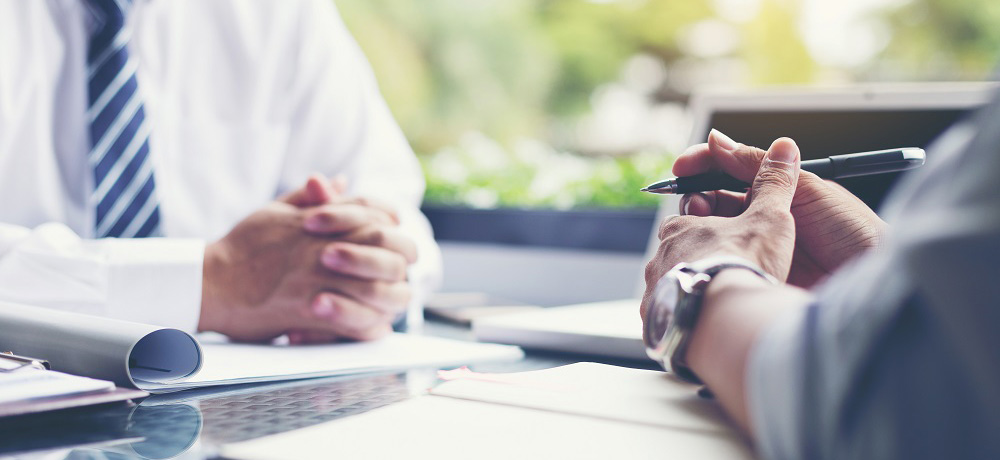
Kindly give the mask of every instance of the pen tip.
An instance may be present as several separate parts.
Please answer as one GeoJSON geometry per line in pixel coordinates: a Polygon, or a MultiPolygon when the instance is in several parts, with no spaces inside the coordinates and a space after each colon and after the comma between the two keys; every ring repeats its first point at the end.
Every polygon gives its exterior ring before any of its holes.
{"type": "Polygon", "coordinates": [[[640,192],[648,192],[649,190],[649,188],[648,187],[644,187],[640,189],[640,192]]]}

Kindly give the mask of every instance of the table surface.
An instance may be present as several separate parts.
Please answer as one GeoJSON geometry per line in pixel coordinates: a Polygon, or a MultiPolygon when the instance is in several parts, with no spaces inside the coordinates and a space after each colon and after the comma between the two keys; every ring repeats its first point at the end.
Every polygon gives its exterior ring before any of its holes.
{"type": "MultiPolygon", "coordinates": [[[[46,459],[110,459],[131,458],[165,459],[181,457],[187,459],[212,458],[220,445],[271,435],[351,416],[417,396],[437,384],[436,369],[416,369],[404,372],[302,380],[278,383],[244,385],[152,396],[132,405],[123,404],[0,420],[0,457],[31,458],[43,451],[46,459]]],[[[653,362],[629,361],[526,350],[526,358],[516,362],[471,364],[469,368],[478,372],[517,372],[549,368],[584,361],[592,361],[630,367],[655,369],[653,362]]],[[[464,340],[475,340],[469,328],[432,321],[425,324],[423,334],[464,340]]]]}

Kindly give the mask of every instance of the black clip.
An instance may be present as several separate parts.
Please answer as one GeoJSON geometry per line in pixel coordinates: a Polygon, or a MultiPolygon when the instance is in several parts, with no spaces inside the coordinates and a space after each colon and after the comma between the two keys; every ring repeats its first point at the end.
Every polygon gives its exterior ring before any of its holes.
{"type": "Polygon", "coordinates": [[[0,352],[0,362],[11,362],[15,363],[15,366],[6,368],[0,367],[0,372],[8,373],[18,371],[27,368],[32,368],[40,370],[50,370],[50,365],[48,361],[15,355],[11,352],[0,352]]]}

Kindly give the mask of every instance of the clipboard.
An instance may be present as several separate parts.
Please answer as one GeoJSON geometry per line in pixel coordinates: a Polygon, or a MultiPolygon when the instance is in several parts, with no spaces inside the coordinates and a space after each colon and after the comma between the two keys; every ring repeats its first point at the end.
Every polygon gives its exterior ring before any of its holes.
{"type": "MultiPolygon", "coordinates": [[[[106,390],[92,392],[57,395],[0,403],[0,419],[17,416],[119,402],[148,397],[147,391],[128,389],[113,386],[106,390]]],[[[19,356],[7,352],[0,354],[0,373],[7,374],[18,372],[50,372],[47,361],[19,356]]]]}

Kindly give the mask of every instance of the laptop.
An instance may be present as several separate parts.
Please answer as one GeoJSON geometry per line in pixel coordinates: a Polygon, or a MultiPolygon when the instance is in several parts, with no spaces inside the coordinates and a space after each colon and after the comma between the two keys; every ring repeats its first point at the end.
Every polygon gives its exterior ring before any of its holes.
{"type": "MultiPolygon", "coordinates": [[[[714,91],[696,94],[689,104],[694,122],[689,144],[704,143],[711,129],[718,129],[739,142],[765,148],[778,136],[796,139],[805,160],[840,154],[903,147],[927,148],[940,134],[972,112],[988,103],[998,87],[996,83],[933,83],[929,84],[873,85],[827,88],[778,89],[752,92],[714,91]]],[[[640,297],[646,285],[638,273],[637,298],[616,301],[548,308],[536,311],[473,320],[473,330],[478,340],[518,345],[530,349],[538,349],[634,360],[647,360],[641,338],[640,297]]],[[[901,174],[884,175],[843,179],[838,181],[876,211],[901,174]]],[[[679,196],[663,197],[656,221],[678,212],[679,196]]],[[[654,256],[658,243],[655,224],[647,243],[646,259],[654,256]]],[[[934,158],[931,152],[926,162],[933,163],[934,158]]],[[[650,182],[661,178],[650,177],[650,182]]]]}

